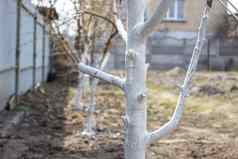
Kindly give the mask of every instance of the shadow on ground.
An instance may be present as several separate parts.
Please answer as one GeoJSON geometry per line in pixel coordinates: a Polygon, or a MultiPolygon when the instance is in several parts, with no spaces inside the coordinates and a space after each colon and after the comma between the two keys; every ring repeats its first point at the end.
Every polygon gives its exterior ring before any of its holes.
{"type": "Polygon", "coordinates": [[[75,93],[74,86],[70,85],[65,82],[56,81],[51,83],[45,84],[34,92],[30,92],[21,97],[20,103],[17,109],[26,111],[28,115],[20,125],[18,125],[17,129],[8,136],[0,139],[0,159],[75,159],[81,159],[104,158],[102,159],[120,158],[122,150],[121,142],[117,140],[110,141],[109,130],[105,129],[101,127],[97,137],[98,138],[90,139],[81,135],[84,118],[84,113],[80,112],[80,113],[73,111],[73,97],[75,93]],[[106,142],[104,138],[108,138],[106,142]]]}
{"type": "MultiPolygon", "coordinates": [[[[96,114],[97,120],[97,133],[96,137],[90,139],[81,135],[85,114],[82,112],[73,112],[73,97],[77,87],[61,81],[56,81],[51,83],[45,84],[35,92],[28,93],[21,97],[21,103],[19,108],[25,111],[29,114],[13,133],[9,136],[4,138],[0,138],[0,158],[7,159],[123,159],[123,127],[122,116],[124,115],[125,103],[123,95],[121,91],[112,86],[104,85],[99,86],[97,94],[97,102],[98,102],[96,114]]],[[[238,159],[238,123],[237,125],[238,117],[238,73],[203,73],[197,74],[194,80],[191,94],[186,101],[186,107],[183,119],[179,128],[176,132],[148,147],[147,159],[238,159]]],[[[149,130],[153,130],[168,121],[175,107],[179,88],[176,86],[181,83],[184,73],[178,72],[163,72],[161,73],[150,73],[147,85],[150,89],[148,91],[148,126],[149,130]]]]}

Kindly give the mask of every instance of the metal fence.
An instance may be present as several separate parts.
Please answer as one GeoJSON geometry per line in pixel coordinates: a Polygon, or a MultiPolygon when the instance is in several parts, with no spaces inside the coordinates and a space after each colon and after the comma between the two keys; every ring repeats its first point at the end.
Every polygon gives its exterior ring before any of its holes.
{"type": "Polygon", "coordinates": [[[49,38],[47,33],[47,29],[45,26],[42,18],[31,3],[30,0],[25,0],[20,1],[12,0],[5,0],[0,2],[0,68],[0,110],[3,109],[6,103],[10,96],[22,94],[33,87],[38,83],[40,83],[45,80],[49,69],[49,38]]]}

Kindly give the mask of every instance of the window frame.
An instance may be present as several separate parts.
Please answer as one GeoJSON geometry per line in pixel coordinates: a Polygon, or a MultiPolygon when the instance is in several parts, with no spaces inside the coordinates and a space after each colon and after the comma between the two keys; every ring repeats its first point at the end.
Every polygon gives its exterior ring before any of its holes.
{"type": "Polygon", "coordinates": [[[168,10],[165,16],[164,20],[167,21],[185,21],[185,0],[183,0],[184,5],[183,8],[183,17],[179,17],[179,11],[180,13],[179,8],[179,3],[178,1],[180,0],[176,0],[174,6],[173,11],[174,9],[174,15],[172,18],[170,15],[170,7],[168,10]]]}

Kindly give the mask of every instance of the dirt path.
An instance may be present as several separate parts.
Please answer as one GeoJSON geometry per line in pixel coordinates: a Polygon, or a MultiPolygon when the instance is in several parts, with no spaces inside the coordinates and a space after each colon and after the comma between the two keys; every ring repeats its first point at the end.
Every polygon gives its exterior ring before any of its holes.
{"type": "MultiPolygon", "coordinates": [[[[75,93],[75,87],[59,82],[54,82],[45,85],[33,93],[29,93],[21,98],[21,108],[29,114],[17,129],[11,136],[0,138],[0,158],[5,159],[123,159],[123,124],[122,120],[125,104],[123,94],[117,89],[111,86],[103,85],[100,86],[97,99],[98,102],[96,115],[97,117],[97,135],[92,140],[81,135],[85,113],[73,112],[72,99],[75,93]]],[[[197,92],[188,99],[186,109],[183,120],[179,129],[168,137],[153,144],[148,149],[147,159],[238,159],[238,123],[237,125],[238,109],[234,104],[238,104],[234,99],[232,104],[224,94],[209,96],[207,94],[198,96],[197,92]]],[[[158,78],[162,79],[161,75],[153,75],[148,84],[150,88],[149,109],[148,113],[149,117],[148,129],[154,129],[158,127],[168,120],[173,110],[176,99],[176,84],[171,86],[163,80],[157,81],[158,78]]],[[[209,84],[209,79],[219,76],[217,74],[213,75],[202,74],[196,78],[194,87],[199,87],[204,84],[209,84]]],[[[176,76],[172,76],[169,80],[176,81],[176,76]]],[[[218,81],[219,85],[224,85],[223,80],[218,81]]],[[[234,92],[232,98],[237,96],[234,92]]],[[[163,75],[164,79],[169,78],[163,75]]],[[[232,78],[233,75],[226,75],[232,78]]]]}

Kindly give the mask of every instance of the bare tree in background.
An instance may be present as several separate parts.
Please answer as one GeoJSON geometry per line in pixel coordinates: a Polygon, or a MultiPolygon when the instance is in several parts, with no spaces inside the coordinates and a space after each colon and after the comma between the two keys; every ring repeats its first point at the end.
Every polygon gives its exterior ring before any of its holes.
{"type": "MultiPolygon", "coordinates": [[[[102,0],[68,0],[74,6],[74,10],[71,11],[73,14],[66,17],[61,17],[61,19],[56,21],[51,19],[51,10],[55,11],[54,5],[56,1],[48,1],[51,7],[41,7],[42,13],[46,18],[49,25],[50,29],[51,38],[57,46],[55,50],[56,53],[52,54],[54,58],[58,57],[67,59],[63,65],[71,66],[78,65],[79,58],[82,63],[104,70],[107,63],[109,59],[110,54],[110,50],[112,43],[113,39],[118,33],[116,25],[112,19],[114,14],[111,12],[112,8],[112,1],[102,0]],[[75,44],[74,49],[71,48],[69,43],[67,39],[62,35],[62,27],[67,30],[67,26],[70,24],[74,24],[77,23],[77,35],[75,39],[75,44]],[[96,45],[100,41],[102,46],[98,49],[96,45]],[[62,53],[57,53],[60,51],[62,53]]],[[[87,116],[85,122],[85,126],[83,134],[90,136],[94,135],[95,123],[95,118],[94,116],[96,104],[96,90],[98,83],[98,79],[91,77],[89,81],[87,75],[83,74],[79,74],[79,82],[75,102],[75,111],[82,111],[82,105],[81,101],[82,96],[85,92],[85,83],[89,83],[90,89],[90,100],[89,105],[87,109],[87,116]]],[[[43,5],[47,1],[38,1],[39,6],[43,5]]],[[[63,74],[65,77],[65,72],[63,74]]]]}
{"type": "MultiPolygon", "coordinates": [[[[112,5],[111,1],[101,0],[89,0],[85,1],[79,0],[81,1],[75,1],[74,4],[77,15],[77,26],[78,28],[76,40],[75,47],[78,51],[79,57],[80,55],[81,62],[88,64],[101,70],[104,70],[109,59],[110,53],[111,44],[113,39],[117,34],[117,30],[116,26],[111,18],[114,16],[111,12],[112,5]],[[100,49],[96,46],[98,45],[98,41],[103,42],[104,40],[104,47],[100,49]]],[[[95,134],[94,130],[96,126],[95,116],[94,116],[96,105],[96,90],[98,83],[98,79],[94,78],[95,77],[90,77],[90,101],[89,105],[87,109],[87,116],[85,121],[83,134],[86,135],[91,136],[95,134]]],[[[82,110],[82,106],[81,99],[84,92],[85,82],[88,80],[87,75],[83,74],[79,74],[79,82],[78,89],[75,102],[76,110],[82,110]]]]}

